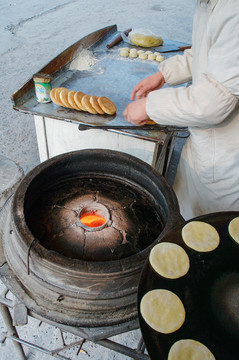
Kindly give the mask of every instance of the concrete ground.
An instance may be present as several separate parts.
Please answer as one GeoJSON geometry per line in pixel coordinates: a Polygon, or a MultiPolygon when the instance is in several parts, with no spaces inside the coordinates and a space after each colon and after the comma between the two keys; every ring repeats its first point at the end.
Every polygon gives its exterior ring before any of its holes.
{"type": "MultiPolygon", "coordinates": [[[[24,114],[13,110],[10,96],[15,92],[35,73],[66,48],[87,34],[106,26],[116,24],[119,30],[124,30],[128,28],[147,28],[159,34],[164,38],[191,43],[192,17],[196,1],[188,0],[177,1],[173,0],[150,0],[146,1],[134,0],[123,0],[116,2],[109,0],[98,1],[94,0],[85,1],[79,0],[34,0],[28,1],[24,0],[6,1],[0,0],[0,77],[1,81],[0,88],[0,155],[8,158],[19,164],[26,174],[39,163],[39,158],[33,116],[24,114]]],[[[58,331],[43,323],[39,328],[39,321],[31,320],[28,325],[19,329],[20,334],[27,337],[27,341],[34,341],[40,346],[46,346],[53,348],[59,346],[60,338],[58,331]]],[[[94,344],[88,343],[83,346],[87,353],[76,355],[76,349],[65,352],[64,355],[73,360],[90,358],[95,359],[126,359],[128,358],[94,344]]],[[[115,340],[136,348],[140,335],[140,331],[136,330],[126,334],[118,335],[115,340]]],[[[0,360],[18,359],[11,341],[7,340],[0,348],[0,360]]],[[[28,360],[38,359],[45,360],[52,357],[24,346],[28,360]]],[[[0,317],[0,332],[5,331],[5,326],[0,317]]],[[[67,335],[67,341],[73,338],[67,335]]],[[[4,287],[0,285],[0,290],[4,287]]]]}

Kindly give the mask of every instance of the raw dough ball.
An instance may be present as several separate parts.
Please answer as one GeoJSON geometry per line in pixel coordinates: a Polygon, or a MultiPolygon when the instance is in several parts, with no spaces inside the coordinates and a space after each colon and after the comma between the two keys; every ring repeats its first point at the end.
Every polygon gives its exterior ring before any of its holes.
{"type": "Polygon", "coordinates": [[[143,51],[145,50],[139,50],[137,51],[138,55],[145,52],[143,51]]]}
{"type": "Polygon", "coordinates": [[[152,54],[152,51],[147,51],[145,52],[147,55],[152,54]]]}
{"type": "Polygon", "coordinates": [[[122,48],[120,51],[120,55],[124,57],[128,57],[129,55],[129,50],[125,49],[127,48],[122,48]]]}
{"type": "Polygon", "coordinates": [[[148,55],[144,52],[139,54],[139,58],[142,60],[146,60],[148,57],[148,55]]]}
{"type": "Polygon", "coordinates": [[[158,55],[157,57],[156,55],[156,61],[160,62],[164,61],[164,57],[162,55],[158,55]]]}
{"type": "Polygon", "coordinates": [[[130,52],[129,55],[130,58],[137,58],[138,56],[137,52],[130,52]]]}
{"type": "Polygon", "coordinates": [[[156,59],[156,55],[151,53],[151,54],[148,55],[148,60],[155,60],[156,59]]]}

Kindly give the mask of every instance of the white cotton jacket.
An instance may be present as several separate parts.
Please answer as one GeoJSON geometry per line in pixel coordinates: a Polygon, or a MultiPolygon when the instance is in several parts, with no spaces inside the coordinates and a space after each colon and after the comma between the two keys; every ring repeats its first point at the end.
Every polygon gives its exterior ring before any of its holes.
{"type": "Polygon", "coordinates": [[[187,219],[203,214],[220,211],[239,210],[239,70],[239,0],[198,0],[195,12],[192,39],[192,49],[185,51],[183,55],[179,55],[169,58],[158,66],[169,86],[179,85],[192,79],[192,85],[188,87],[167,87],[150,93],[147,98],[146,105],[146,111],[149,117],[160,124],[165,125],[188,126],[190,134],[183,149],[174,186],[175,191],[178,198],[182,215],[187,219]]]}

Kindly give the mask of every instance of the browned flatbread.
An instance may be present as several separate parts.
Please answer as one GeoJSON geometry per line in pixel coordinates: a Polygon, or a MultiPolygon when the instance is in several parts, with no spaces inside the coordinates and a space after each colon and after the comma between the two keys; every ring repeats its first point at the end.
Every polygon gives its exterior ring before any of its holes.
{"type": "Polygon", "coordinates": [[[108,115],[112,115],[116,112],[116,108],[115,106],[111,100],[104,96],[100,96],[100,98],[99,96],[97,100],[99,104],[99,105],[105,113],[110,114],[108,115]]]}
{"type": "Polygon", "coordinates": [[[87,111],[82,104],[82,100],[81,102],[83,96],[86,95],[83,92],[79,91],[75,93],[74,96],[74,100],[76,104],[81,110],[86,111],[87,111]]]}
{"type": "Polygon", "coordinates": [[[81,102],[83,106],[86,110],[87,111],[92,114],[97,114],[97,112],[93,107],[90,102],[90,95],[84,95],[81,100],[81,102]]]}
{"type": "Polygon", "coordinates": [[[58,95],[59,90],[58,89],[60,88],[53,88],[50,92],[50,97],[52,101],[53,102],[57,105],[61,106],[61,103],[59,98],[58,95]]]}
{"type": "Polygon", "coordinates": [[[78,107],[74,99],[74,94],[75,96],[76,91],[69,91],[68,94],[68,101],[72,108],[77,110],[79,111],[83,110],[82,109],[78,107]]]}
{"type": "Polygon", "coordinates": [[[98,97],[94,95],[90,97],[90,102],[92,106],[96,111],[98,114],[102,114],[106,113],[104,111],[99,105],[98,100],[97,102],[98,97]]]}
{"type": "Polygon", "coordinates": [[[59,91],[59,96],[60,100],[62,103],[64,107],[71,108],[71,106],[68,101],[68,94],[69,90],[65,88],[62,88],[60,92],[59,91]]]}

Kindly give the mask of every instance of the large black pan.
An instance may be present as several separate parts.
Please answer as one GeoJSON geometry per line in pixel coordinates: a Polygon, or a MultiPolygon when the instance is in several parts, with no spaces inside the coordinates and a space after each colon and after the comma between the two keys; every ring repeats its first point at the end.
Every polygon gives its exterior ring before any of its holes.
{"type": "Polygon", "coordinates": [[[147,260],[142,271],[138,292],[138,310],[140,307],[140,302],[142,298],[149,290],[162,288],[170,290],[179,296],[184,305],[186,313],[186,318],[184,323],[180,329],[173,333],[165,335],[157,332],[150,327],[144,320],[141,315],[139,310],[139,320],[142,333],[149,355],[152,360],[167,360],[169,349],[175,342],[181,339],[193,339],[201,342],[209,348],[217,360],[239,360],[239,354],[239,245],[233,241],[228,232],[228,225],[233,218],[239,216],[239,212],[220,212],[198,217],[191,220],[197,220],[206,222],[214,226],[220,235],[220,244],[216,250],[206,253],[198,252],[188,248],[183,242],[181,234],[182,229],[186,222],[177,227],[162,239],[163,242],[172,242],[182,246],[190,257],[190,267],[189,272],[185,276],[175,280],[166,279],[156,274],[147,260]]]}

